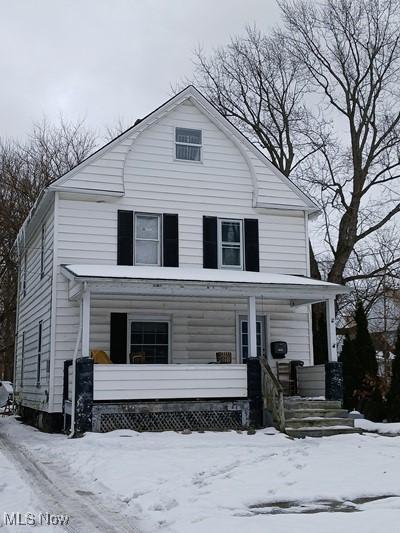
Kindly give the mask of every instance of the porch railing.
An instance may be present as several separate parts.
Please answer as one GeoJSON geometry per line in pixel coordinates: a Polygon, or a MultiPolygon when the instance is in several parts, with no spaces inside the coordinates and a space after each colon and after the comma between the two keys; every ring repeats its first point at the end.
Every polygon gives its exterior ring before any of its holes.
{"type": "Polygon", "coordinates": [[[284,400],[283,388],[274,374],[265,358],[260,358],[261,372],[261,381],[264,409],[268,410],[271,414],[274,426],[281,431],[284,431],[285,425],[284,400]]]}
{"type": "Polygon", "coordinates": [[[210,398],[247,398],[247,381],[246,364],[217,364],[213,365],[201,364],[139,364],[135,365],[117,364],[95,364],[93,369],[94,395],[94,401],[124,400],[150,400],[210,398]]]}

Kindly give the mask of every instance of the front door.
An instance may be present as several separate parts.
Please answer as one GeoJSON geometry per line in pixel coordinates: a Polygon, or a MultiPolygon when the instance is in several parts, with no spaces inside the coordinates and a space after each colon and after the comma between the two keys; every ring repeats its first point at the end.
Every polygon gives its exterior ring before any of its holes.
{"type": "MultiPolygon", "coordinates": [[[[240,317],[240,353],[242,362],[245,363],[247,362],[248,354],[248,324],[247,317],[240,317]]],[[[266,354],[265,348],[266,344],[265,333],[265,317],[257,317],[256,327],[257,341],[257,357],[265,356],[266,354]]]]}

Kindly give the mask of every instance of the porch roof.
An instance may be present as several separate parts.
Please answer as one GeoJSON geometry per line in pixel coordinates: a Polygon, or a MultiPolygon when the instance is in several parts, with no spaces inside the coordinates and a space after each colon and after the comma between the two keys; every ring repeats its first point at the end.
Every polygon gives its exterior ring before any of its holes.
{"type": "Polygon", "coordinates": [[[296,305],[329,299],[338,294],[343,294],[349,292],[348,288],[344,286],[300,276],[262,272],[252,272],[235,270],[219,269],[160,267],[152,267],[105,265],[70,264],[62,266],[62,273],[74,284],[76,297],[83,282],[96,293],[114,293],[157,294],[172,295],[183,294],[199,296],[221,296],[228,297],[256,295],[279,299],[289,299],[296,305]]]}

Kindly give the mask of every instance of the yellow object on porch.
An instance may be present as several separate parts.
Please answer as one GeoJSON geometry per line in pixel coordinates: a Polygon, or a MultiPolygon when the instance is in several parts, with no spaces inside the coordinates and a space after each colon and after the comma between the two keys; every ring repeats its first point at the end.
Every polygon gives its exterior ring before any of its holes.
{"type": "Polygon", "coordinates": [[[91,357],[93,360],[95,364],[112,364],[112,362],[106,352],[101,350],[91,350],[91,357]]]}

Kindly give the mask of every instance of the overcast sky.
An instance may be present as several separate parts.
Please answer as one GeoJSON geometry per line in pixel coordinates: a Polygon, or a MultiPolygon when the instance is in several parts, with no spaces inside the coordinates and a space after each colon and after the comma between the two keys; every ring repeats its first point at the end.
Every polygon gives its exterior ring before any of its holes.
{"type": "Polygon", "coordinates": [[[260,29],[267,29],[279,21],[279,10],[274,0],[0,0],[0,136],[24,137],[34,122],[45,116],[56,121],[61,113],[67,119],[86,119],[87,125],[101,133],[120,119],[126,127],[137,118],[145,115],[171,96],[171,86],[192,73],[193,50],[199,45],[208,50],[226,43],[230,36],[242,32],[246,24],[257,24],[260,29]]]}

